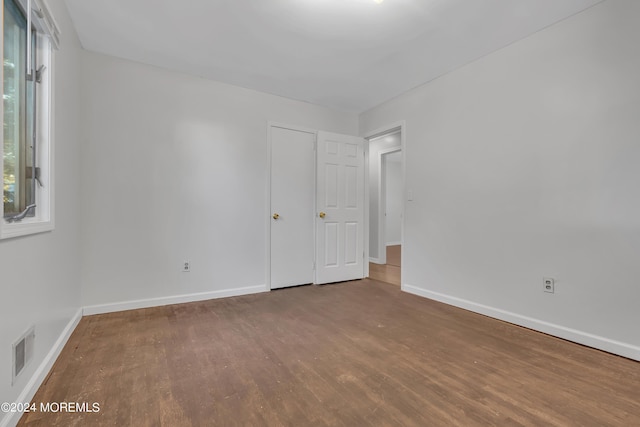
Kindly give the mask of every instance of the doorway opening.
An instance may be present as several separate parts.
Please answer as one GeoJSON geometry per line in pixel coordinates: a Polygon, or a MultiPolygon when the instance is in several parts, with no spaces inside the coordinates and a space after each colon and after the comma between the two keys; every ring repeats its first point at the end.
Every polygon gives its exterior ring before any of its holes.
{"type": "Polygon", "coordinates": [[[369,278],[400,286],[401,282],[404,202],[404,158],[402,148],[402,126],[397,127],[377,134],[369,138],[369,232],[369,278]]]}

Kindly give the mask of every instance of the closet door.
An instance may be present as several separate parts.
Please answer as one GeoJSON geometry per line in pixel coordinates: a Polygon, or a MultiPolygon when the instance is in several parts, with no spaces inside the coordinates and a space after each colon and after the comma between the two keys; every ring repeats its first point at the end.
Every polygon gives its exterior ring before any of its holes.
{"type": "Polygon", "coordinates": [[[315,187],[315,133],[271,126],[270,130],[271,136],[271,164],[270,197],[271,201],[270,220],[270,275],[271,289],[307,284],[314,282],[314,209],[315,187]]]}
{"type": "Polygon", "coordinates": [[[365,194],[364,139],[356,137],[319,131],[317,141],[317,198],[316,235],[317,245],[316,254],[317,258],[316,283],[320,284],[364,278],[364,208],[365,194]]]}

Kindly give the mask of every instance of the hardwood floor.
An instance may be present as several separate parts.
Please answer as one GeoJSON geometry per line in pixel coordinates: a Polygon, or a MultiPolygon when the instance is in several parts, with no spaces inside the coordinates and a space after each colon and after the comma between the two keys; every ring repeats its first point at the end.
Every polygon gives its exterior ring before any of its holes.
{"type": "Polygon", "coordinates": [[[369,277],[372,279],[396,285],[401,286],[401,245],[395,245],[393,246],[387,246],[386,251],[386,259],[387,263],[383,265],[373,263],[369,263],[369,277]]]}
{"type": "Polygon", "coordinates": [[[82,319],[33,401],[37,402],[98,402],[101,410],[96,413],[30,413],[23,416],[19,425],[38,426],[361,426],[640,426],[640,363],[581,346],[406,293],[393,286],[368,279],[334,285],[297,287],[268,293],[86,317],[82,319]]]}
{"type": "Polygon", "coordinates": [[[386,246],[386,264],[399,267],[401,266],[401,245],[386,246]]]}
{"type": "Polygon", "coordinates": [[[375,280],[399,286],[401,286],[401,278],[400,267],[389,265],[388,264],[384,265],[372,263],[369,263],[369,278],[375,280]]]}

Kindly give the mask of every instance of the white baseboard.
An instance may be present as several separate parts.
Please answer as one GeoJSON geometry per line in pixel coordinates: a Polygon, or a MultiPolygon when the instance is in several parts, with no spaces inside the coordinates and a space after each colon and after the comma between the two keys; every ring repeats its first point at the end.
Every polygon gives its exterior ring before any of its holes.
{"type": "MultiPolygon", "coordinates": [[[[52,347],[27,383],[25,387],[16,400],[16,402],[30,402],[49,373],[52,367],[71,335],[82,318],[82,309],[79,309],[65,327],[52,347]]],[[[21,412],[9,412],[0,422],[0,427],[11,427],[17,425],[23,413],[21,412]]]]}
{"type": "Polygon", "coordinates": [[[640,361],[640,347],[573,329],[525,316],[448,295],[430,291],[403,283],[401,289],[406,292],[441,302],[501,320],[551,335],[638,361],[640,361]]]}
{"type": "Polygon", "coordinates": [[[229,297],[260,293],[269,291],[266,285],[253,286],[208,292],[200,293],[187,294],[165,297],[153,298],[112,303],[88,306],[84,306],[83,313],[85,316],[137,309],[192,302],[229,297]]]}
{"type": "Polygon", "coordinates": [[[369,262],[377,264],[379,264],[383,265],[384,264],[379,258],[375,258],[371,257],[369,258],[369,262]]]}

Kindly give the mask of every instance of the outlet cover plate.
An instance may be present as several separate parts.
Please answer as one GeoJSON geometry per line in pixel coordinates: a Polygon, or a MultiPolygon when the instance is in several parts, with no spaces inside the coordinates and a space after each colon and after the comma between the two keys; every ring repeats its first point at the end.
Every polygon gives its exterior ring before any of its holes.
{"type": "Polygon", "coordinates": [[[550,293],[554,293],[555,291],[555,280],[552,278],[544,277],[543,280],[543,288],[544,292],[550,293]]]}

